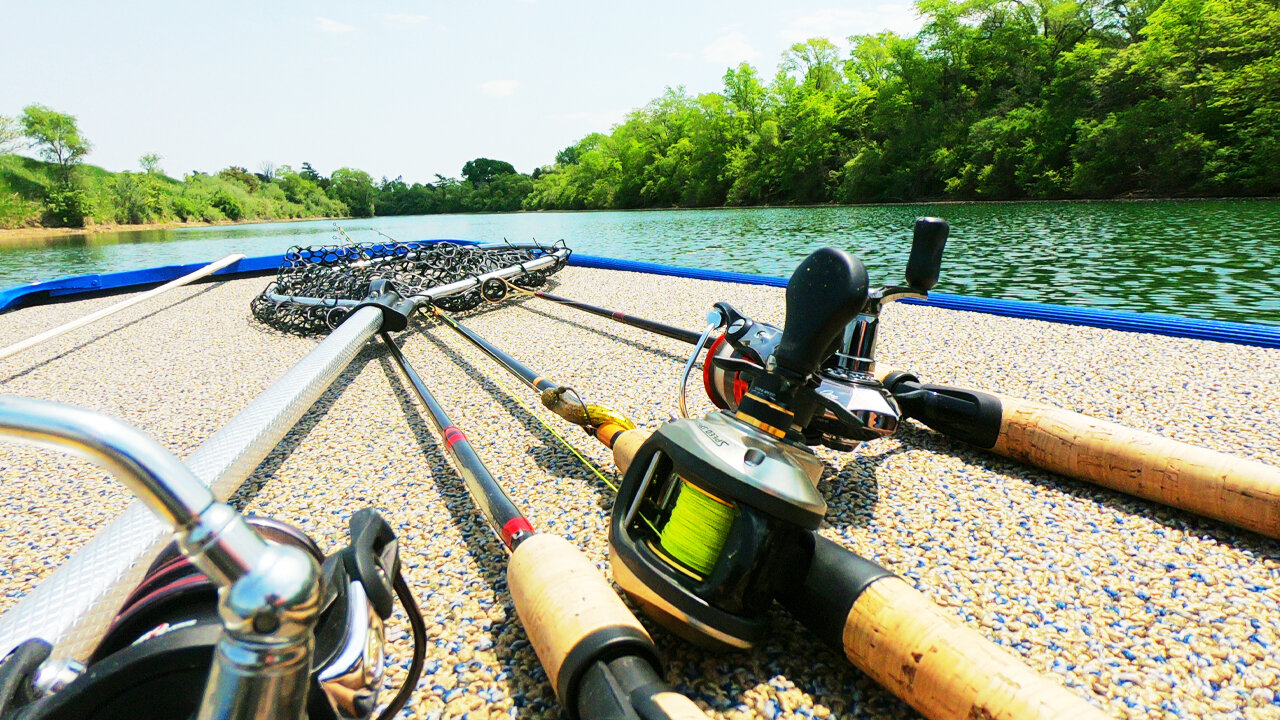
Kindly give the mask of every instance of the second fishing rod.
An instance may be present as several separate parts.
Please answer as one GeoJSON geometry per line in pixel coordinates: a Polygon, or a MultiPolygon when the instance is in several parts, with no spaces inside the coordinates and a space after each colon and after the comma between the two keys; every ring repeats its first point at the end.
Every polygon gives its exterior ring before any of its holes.
{"type": "Polygon", "coordinates": [[[389,334],[380,335],[391,356],[426,410],[476,505],[510,554],[506,577],[517,613],[563,706],[573,720],[700,720],[705,717],[696,705],[672,689],[661,677],[661,658],[649,635],[583,553],[560,536],[537,532],[487,468],[464,433],[453,422],[389,334]]]}
{"type": "Polygon", "coordinates": [[[653,618],[677,634],[707,647],[746,649],[763,637],[768,609],[776,599],[815,634],[842,648],[852,663],[927,716],[935,719],[1101,717],[1096,709],[939,609],[900,577],[818,534],[827,506],[816,486],[824,466],[811,450],[781,431],[815,412],[812,377],[840,332],[867,301],[867,280],[863,265],[837,249],[824,248],[806,258],[788,284],[786,322],[772,369],[753,380],[737,412],[717,411],[703,417],[670,421],[651,433],[612,422],[569,390],[544,377],[443,313],[436,316],[538,392],[544,404],[612,446],[619,470],[625,472],[610,520],[610,553],[615,580],[653,618]]]}

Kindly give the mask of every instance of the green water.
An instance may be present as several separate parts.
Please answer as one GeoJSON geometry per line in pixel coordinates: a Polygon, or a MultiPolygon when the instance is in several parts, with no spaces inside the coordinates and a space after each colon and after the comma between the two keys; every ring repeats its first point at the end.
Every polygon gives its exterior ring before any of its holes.
{"type": "MultiPolygon", "coordinates": [[[[1280,201],[1272,200],[908,205],[843,207],[417,216],[341,222],[356,240],[378,240],[375,229],[401,240],[457,238],[485,241],[566,240],[576,251],[629,259],[785,276],[810,249],[826,244],[845,248],[866,261],[873,284],[900,280],[910,244],[910,228],[915,216],[936,215],[949,221],[952,228],[937,292],[1280,325],[1280,256],[1274,231],[1280,224],[1280,201]]],[[[280,253],[291,245],[333,243],[334,223],[319,221],[70,236],[18,246],[0,247],[0,287],[73,274],[96,273],[215,259],[233,251],[256,255],[280,253]]]]}

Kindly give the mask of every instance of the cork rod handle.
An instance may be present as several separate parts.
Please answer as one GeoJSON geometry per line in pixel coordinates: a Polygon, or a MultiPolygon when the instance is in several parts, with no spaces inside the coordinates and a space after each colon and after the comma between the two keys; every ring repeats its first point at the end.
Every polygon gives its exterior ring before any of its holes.
{"type": "MultiPolygon", "coordinates": [[[[583,675],[596,658],[612,659],[622,655],[635,655],[650,663],[656,672],[658,655],[649,635],[593,564],[570,542],[556,535],[538,534],[518,544],[510,559],[507,576],[517,613],[562,704],[573,708],[579,701],[578,692],[583,675]]],[[[706,715],[687,698],[668,688],[651,696],[651,700],[667,718],[705,720],[706,715]]]]}
{"type": "MultiPolygon", "coordinates": [[[[988,441],[977,443],[996,453],[1047,470],[1214,519],[1274,538],[1280,538],[1280,468],[1214,451],[1070,411],[1004,395],[963,390],[958,392],[993,409],[992,419],[998,419],[998,429],[993,425],[988,441]]],[[[974,436],[961,437],[971,426],[948,422],[948,416],[918,417],[938,431],[973,442],[974,436]]],[[[882,365],[875,372],[882,379],[894,370],[882,365]]],[[[925,385],[943,391],[957,390],[925,385]]]]}
{"type": "Polygon", "coordinates": [[[1081,720],[1109,717],[1052,680],[1035,673],[1016,658],[945,613],[898,576],[879,579],[864,590],[851,609],[844,626],[843,646],[849,661],[932,720],[968,720],[972,718],[1011,720],[1071,718],[1081,720]]]}
{"type": "Polygon", "coordinates": [[[618,426],[606,426],[597,433],[597,437],[607,446],[612,448],[615,465],[619,473],[625,473],[641,446],[652,434],[654,430],[643,428],[622,431],[618,426]]]}
{"type": "Polygon", "coordinates": [[[993,452],[1118,491],[1188,511],[1275,538],[1280,538],[1280,469],[1065,410],[1000,395],[1003,420],[993,452]]]}

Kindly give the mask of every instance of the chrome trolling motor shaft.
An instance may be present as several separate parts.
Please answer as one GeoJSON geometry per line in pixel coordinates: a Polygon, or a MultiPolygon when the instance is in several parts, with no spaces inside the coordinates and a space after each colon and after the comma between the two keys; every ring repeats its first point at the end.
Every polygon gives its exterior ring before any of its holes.
{"type": "Polygon", "coordinates": [[[131,490],[157,516],[172,527],[179,549],[219,587],[219,614],[225,627],[201,705],[200,720],[219,718],[301,718],[304,710],[314,641],[312,631],[320,610],[320,574],[316,560],[297,547],[266,543],[236,510],[221,502],[181,462],[152,439],[120,421],[92,411],[56,403],[11,396],[0,397],[0,437],[70,452],[103,466],[131,490]]]}

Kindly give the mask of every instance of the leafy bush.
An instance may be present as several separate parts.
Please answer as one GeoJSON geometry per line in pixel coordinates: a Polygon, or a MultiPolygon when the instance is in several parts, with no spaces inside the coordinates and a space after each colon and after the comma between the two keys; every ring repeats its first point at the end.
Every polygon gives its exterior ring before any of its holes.
{"type": "Polygon", "coordinates": [[[244,207],[236,197],[230,192],[225,189],[220,189],[215,192],[210,201],[212,206],[216,208],[221,212],[229,219],[235,221],[242,220],[245,216],[244,207]]]}
{"type": "Polygon", "coordinates": [[[217,175],[220,178],[231,181],[240,183],[251,193],[255,192],[259,189],[261,182],[258,177],[248,172],[245,168],[236,166],[231,166],[220,171],[217,175]]]}
{"type": "Polygon", "coordinates": [[[87,193],[72,181],[64,181],[52,185],[46,192],[44,205],[45,215],[44,222],[48,225],[68,227],[83,227],[91,211],[91,206],[87,193]]]}

